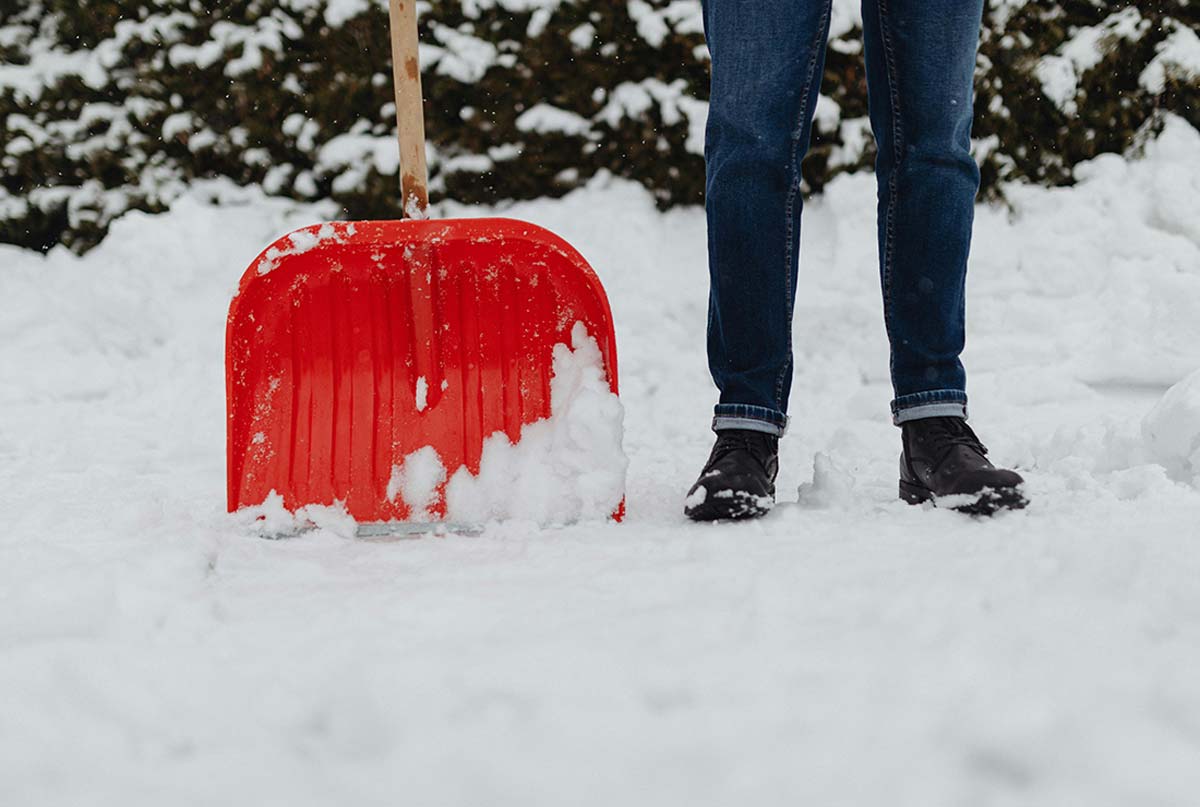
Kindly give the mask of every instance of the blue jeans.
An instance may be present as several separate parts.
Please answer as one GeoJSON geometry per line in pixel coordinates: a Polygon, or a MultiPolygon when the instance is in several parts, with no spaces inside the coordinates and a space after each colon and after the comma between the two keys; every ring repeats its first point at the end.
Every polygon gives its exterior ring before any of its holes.
{"type": "MultiPolygon", "coordinates": [[[[708,242],[711,280],[708,337],[709,368],[720,392],[713,429],[744,428],[783,434],[793,370],[791,341],[802,205],[800,166],[810,140],[811,124],[822,75],[832,0],[703,0],[705,29],[712,60],[711,97],[706,140],[708,242]]],[[[984,0],[863,0],[864,39],[871,122],[877,145],[878,233],[884,318],[891,346],[892,412],[896,423],[929,416],[966,416],[965,373],[959,357],[965,340],[965,281],[979,171],[970,153],[974,72],[984,0]]]]}

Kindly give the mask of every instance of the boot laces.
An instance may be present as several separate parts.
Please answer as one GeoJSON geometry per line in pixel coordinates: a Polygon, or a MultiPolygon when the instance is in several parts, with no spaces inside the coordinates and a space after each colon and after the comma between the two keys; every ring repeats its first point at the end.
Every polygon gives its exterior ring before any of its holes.
{"type": "Polygon", "coordinates": [[[769,436],[765,434],[760,435],[756,433],[744,433],[733,431],[723,431],[718,433],[718,438],[715,445],[708,465],[711,466],[729,454],[735,451],[744,451],[750,454],[761,466],[766,467],[766,457],[770,453],[769,444],[769,436]]]}
{"type": "Polygon", "coordinates": [[[960,445],[968,447],[976,451],[983,456],[987,456],[988,450],[966,422],[959,418],[939,418],[930,424],[930,437],[939,447],[939,462],[946,457],[955,446],[960,445]]]}

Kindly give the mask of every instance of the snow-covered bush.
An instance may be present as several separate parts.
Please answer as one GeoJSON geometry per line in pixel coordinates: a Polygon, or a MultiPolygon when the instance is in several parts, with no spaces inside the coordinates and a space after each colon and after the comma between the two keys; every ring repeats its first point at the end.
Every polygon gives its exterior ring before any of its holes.
{"type": "MultiPolygon", "coordinates": [[[[162,210],[192,178],[222,176],[300,199],[334,198],[348,216],[398,216],[386,5],[382,0],[96,0],[0,0],[0,241],[44,249],[61,242],[81,251],[99,242],[112,219],[127,209],[162,210]]],[[[433,191],[466,203],[563,194],[602,171],[639,180],[664,206],[700,201],[703,188],[702,144],[707,92],[707,61],[698,0],[425,0],[420,3],[423,69],[433,191]]],[[[1074,164],[1103,152],[1124,151],[1152,134],[1163,110],[1171,110],[1200,127],[1200,4],[1187,0],[1114,3],[1109,0],[992,0],[987,13],[978,84],[978,151],[988,192],[1010,179],[1069,184],[1074,164]]],[[[835,0],[835,22],[806,182],[815,191],[836,173],[868,167],[873,156],[866,111],[857,0],[835,0]]]]}
{"type": "Polygon", "coordinates": [[[1135,0],[1131,3],[1108,0],[991,0],[977,76],[976,129],[986,188],[1008,179],[1025,179],[1048,184],[1066,184],[1072,181],[1074,165],[1103,153],[1124,152],[1157,133],[1163,121],[1162,111],[1173,111],[1200,129],[1200,40],[1194,32],[1200,28],[1200,5],[1190,0],[1135,0]]]}

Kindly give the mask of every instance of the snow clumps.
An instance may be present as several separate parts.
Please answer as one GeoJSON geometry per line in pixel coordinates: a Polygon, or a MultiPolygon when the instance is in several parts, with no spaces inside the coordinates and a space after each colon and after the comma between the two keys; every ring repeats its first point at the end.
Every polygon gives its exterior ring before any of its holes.
{"type": "Polygon", "coordinates": [[[306,253],[328,242],[340,243],[344,241],[343,233],[350,235],[354,234],[353,224],[335,226],[328,222],[317,226],[312,226],[299,229],[279,239],[262,254],[256,264],[258,275],[265,275],[276,269],[285,258],[306,253]]]}
{"type": "MultiPolygon", "coordinates": [[[[478,524],[501,519],[531,520],[546,525],[608,518],[623,501],[627,460],[622,447],[624,412],[619,399],[609,388],[599,347],[581,323],[576,323],[571,333],[571,347],[561,344],[554,346],[550,417],[524,426],[516,445],[501,431],[485,439],[479,473],[475,476],[464,465],[451,475],[445,489],[446,521],[458,524],[478,524]]],[[[399,496],[412,511],[414,520],[427,520],[446,472],[434,449],[428,446],[408,456],[394,471],[389,497],[399,496]]]]}
{"type": "Polygon", "coordinates": [[[410,509],[410,520],[420,522],[432,521],[435,517],[430,508],[439,498],[438,487],[446,481],[446,471],[436,450],[429,445],[410,453],[401,465],[394,466],[387,490],[388,499],[393,501],[400,497],[410,509]]]}
{"type": "Polygon", "coordinates": [[[1170,389],[1142,422],[1142,434],[1148,449],[1155,461],[1163,465],[1172,477],[1200,487],[1200,369],[1170,389]]]}
{"type": "Polygon", "coordinates": [[[283,496],[272,489],[262,504],[239,509],[234,515],[235,520],[248,532],[261,537],[275,539],[291,537],[315,529],[321,532],[326,532],[341,538],[354,538],[357,531],[356,521],[346,510],[343,502],[336,502],[332,505],[308,505],[291,512],[285,506],[283,496]]]}
{"type": "Polygon", "coordinates": [[[803,508],[818,509],[843,509],[855,501],[855,489],[856,481],[853,473],[834,460],[828,453],[818,452],[814,458],[813,482],[803,483],[798,488],[798,502],[803,508]]]}

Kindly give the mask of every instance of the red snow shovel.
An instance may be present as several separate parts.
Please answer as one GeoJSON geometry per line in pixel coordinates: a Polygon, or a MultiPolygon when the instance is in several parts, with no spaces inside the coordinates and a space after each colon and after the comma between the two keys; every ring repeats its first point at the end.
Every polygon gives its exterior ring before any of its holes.
{"type": "MultiPolygon", "coordinates": [[[[228,510],[262,504],[274,490],[288,509],[341,502],[357,522],[407,522],[414,514],[387,493],[393,469],[414,451],[432,445],[451,476],[462,465],[478,474],[484,439],[501,430],[515,443],[523,426],[549,416],[553,346],[568,343],[574,323],[581,322],[599,346],[610,389],[618,392],[615,340],[608,301],[598,278],[579,253],[557,236],[535,225],[509,219],[424,220],[427,200],[422,99],[418,62],[415,0],[391,0],[390,13],[404,220],[326,223],[303,228],[274,241],[246,270],[229,312],[226,349],[228,510]]],[[[431,507],[433,518],[444,518],[444,504],[431,507]]]]}

